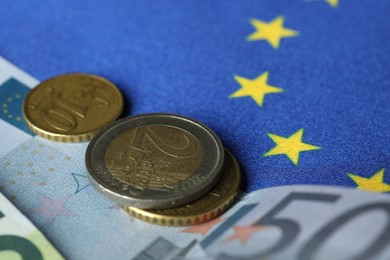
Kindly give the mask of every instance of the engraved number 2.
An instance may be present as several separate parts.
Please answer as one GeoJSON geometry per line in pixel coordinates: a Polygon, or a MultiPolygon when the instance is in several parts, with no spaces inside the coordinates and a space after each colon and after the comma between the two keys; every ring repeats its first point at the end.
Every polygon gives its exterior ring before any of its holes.
{"type": "Polygon", "coordinates": [[[197,148],[197,144],[188,134],[184,133],[180,137],[184,138],[186,141],[187,145],[181,149],[179,149],[171,147],[160,140],[151,132],[149,128],[145,127],[140,128],[142,129],[137,129],[133,143],[133,146],[137,148],[142,150],[143,148],[142,144],[145,139],[146,138],[147,138],[152,141],[152,142],[157,148],[166,153],[172,156],[182,157],[183,156],[189,156],[196,152],[197,148]]]}

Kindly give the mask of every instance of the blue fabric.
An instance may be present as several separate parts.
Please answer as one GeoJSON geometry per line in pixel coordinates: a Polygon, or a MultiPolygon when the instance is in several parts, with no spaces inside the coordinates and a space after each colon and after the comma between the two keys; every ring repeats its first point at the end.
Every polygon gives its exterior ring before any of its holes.
{"type": "Polygon", "coordinates": [[[64,73],[79,72],[98,74],[114,82],[122,91],[128,103],[126,115],[153,112],[168,112],[182,114],[199,120],[210,126],[221,138],[225,146],[235,154],[241,164],[244,175],[243,190],[250,191],[271,186],[290,184],[324,184],[357,187],[347,173],[368,177],[385,168],[385,182],[390,183],[390,44],[390,0],[341,0],[336,9],[324,1],[282,0],[274,1],[259,0],[243,1],[162,1],[96,0],[38,1],[3,0],[0,6],[0,54],[40,80],[64,73]],[[249,21],[251,17],[268,23],[281,15],[284,17],[284,26],[299,32],[297,37],[283,38],[276,50],[266,41],[247,41],[246,37],[256,31],[249,21]],[[268,84],[282,88],[284,92],[265,95],[262,108],[249,97],[228,98],[240,88],[233,75],[254,79],[266,71],[269,71],[268,84]],[[276,145],[266,133],[287,137],[304,128],[302,142],[322,148],[300,153],[297,166],[286,155],[263,156],[276,145]]]}

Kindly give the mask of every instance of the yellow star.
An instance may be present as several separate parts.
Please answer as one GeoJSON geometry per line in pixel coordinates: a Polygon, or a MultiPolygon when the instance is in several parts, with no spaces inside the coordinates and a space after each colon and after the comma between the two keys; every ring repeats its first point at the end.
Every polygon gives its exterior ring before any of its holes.
{"type": "Polygon", "coordinates": [[[334,8],[336,8],[338,6],[339,2],[339,0],[326,0],[327,3],[334,8]]]}
{"type": "Polygon", "coordinates": [[[262,108],[264,97],[267,94],[283,92],[283,89],[273,86],[267,84],[268,77],[269,73],[265,72],[256,78],[252,80],[238,76],[234,76],[235,80],[241,85],[241,89],[238,90],[229,97],[233,98],[249,96],[262,108]]]}
{"type": "Polygon", "coordinates": [[[284,16],[279,16],[272,21],[268,23],[255,19],[251,19],[250,22],[255,28],[257,31],[248,36],[247,39],[249,41],[261,40],[265,40],[276,50],[279,46],[281,38],[285,37],[289,37],[298,36],[299,32],[289,29],[283,27],[284,20],[284,16]]]}
{"type": "Polygon", "coordinates": [[[351,179],[357,184],[357,188],[362,190],[376,192],[390,192],[390,185],[385,183],[384,182],[384,169],[382,169],[376,173],[371,177],[370,178],[366,178],[356,175],[352,174],[348,174],[351,179]]]}
{"type": "Polygon", "coordinates": [[[276,145],[274,148],[267,152],[264,156],[269,156],[285,154],[295,165],[298,165],[299,157],[300,152],[307,151],[316,150],[320,149],[320,147],[308,144],[302,142],[302,138],[304,129],[302,128],[288,138],[269,133],[268,132],[268,136],[273,140],[276,145]]]}

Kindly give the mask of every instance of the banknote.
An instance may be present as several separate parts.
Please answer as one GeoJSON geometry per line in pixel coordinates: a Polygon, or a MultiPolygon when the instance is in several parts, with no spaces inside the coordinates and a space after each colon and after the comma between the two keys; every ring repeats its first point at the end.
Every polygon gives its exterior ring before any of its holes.
{"type": "Polygon", "coordinates": [[[60,254],[34,225],[24,216],[0,193],[0,259],[37,259],[35,260],[44,259],[64,259],[60,254]]]}
{"type": "Polygon", "coordinates": [[[164,227],[156,226],[134,219],[112,202],[101,196],[90,184],[87,177],[84,159],[87,143],[71,144],[52,142],[34,135],[25,125],[20,109],[25,95],[39,82],[3,59],[0,59],[0,105],[2,109],[0,116],[0,190],[48,239],[66,259],[262,259],[328,259],[332,257],[339,259],[390,259],[389,239],[390,199],[386,194],[370,193],[358,190],[317,186],[290,186],[270,188],[242,195],[232,208],[223,215],[202,225],[185,227],[164,227]]]}
{"type": "Polygon", "coordinates": [[[182,248],[171,242],[173,239],[156,230],[156,238],[139,253],[134,259],[173,259],[185,256],[189,259],[328,259],[390,259],[390,196],[342,188],[319,186],[283,186],[253,192],[244,196],[225,214],[215,220],[197,226],[184,228],[180,232],[196,234],[196,242],[189,243],[187,247],[182,248]]]}

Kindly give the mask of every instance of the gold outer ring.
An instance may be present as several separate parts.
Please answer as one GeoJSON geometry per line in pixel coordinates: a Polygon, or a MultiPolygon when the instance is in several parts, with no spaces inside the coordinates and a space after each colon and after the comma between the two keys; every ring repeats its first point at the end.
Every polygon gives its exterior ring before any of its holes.
{"type": "Polygon", "coordinates": [[[196,225],[210,220],[220,215],[226,211],[230,206],[232,204],[237,193],[235,193],[226,201],[219,207],[202,214],[198,215],[188,216],[173,216],[175,215],[170,216],[160,215],[154,213],[148,212],[145,210],[132,207],[122,206],[121,204],[121,208],[134,217],[143,221],[153,224],[164,226],[179,226],[196,225]]]}
{"type": "Polygon", "coordinates": [[[240,168],[237,161],[231,153],[225,149],[225,158],[223,174],[219,183],[207,194],[199,199],[180,207],[157,210],[148,210],[119,205],[128,213],[138,219],[153,224],[165,226],[178,226],[195,225],[212,219],[220,215],[230,207],[234,200],[239,187],[241,176],[240,168]],[[220,196],[215,196],[216,194],[220,196]]]}
{"type": "Polygon", "coordinates": [[[23,113],[23,117],[27,125],[32,132],[46,139],[58,142],[70,143],[83,142],[90,141],[99,130],[83,134],[74,135],[58,134],[52,133],[44,130],[38,127],[37,127],[32,123],[29,120],[25,115],[24,111],[23,113]]]}
{"type": "Polygon", "coordinates": [[[40,127],[36,125],[33,121],[28,115],[28,102],[32,95],[41,90],[40,88],[44,88],[48,81],[54,81],[60,78],[71,77],[85,77],[99,81],[109,88],[118,99],[120,101],[116,104],[117,110],[107,122],[106,125],[114,121],[119,117],[122,112],[124,104],[123,98],[121,93],[117,87],[113,83],[102,77],[96,75],[79,73],[73,73],[71,74],[65,74],[51,78],[38,84],[35,88],[31,90],[24,100],[22,110],[24,119],[27,125],[32,132],[46,139],[59,142],[72,143],[79,142],[83,142],[91,140],[100,129],[94,129],[86,131],[82,133],[73,134],[71,133],[63,133],[52,131],[47,130],[40,127]]]}

